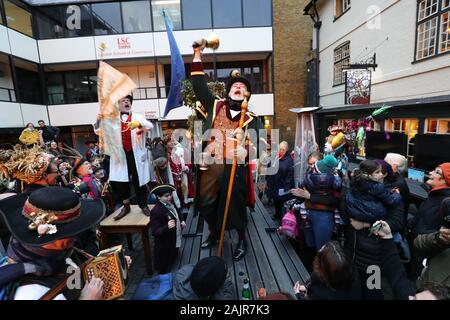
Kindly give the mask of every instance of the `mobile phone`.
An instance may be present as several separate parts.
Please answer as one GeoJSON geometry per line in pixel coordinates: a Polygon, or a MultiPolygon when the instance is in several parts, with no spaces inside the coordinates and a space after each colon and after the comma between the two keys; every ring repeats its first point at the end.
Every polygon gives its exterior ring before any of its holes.
{"type": "Polygon", "coordinates": [[[450,215],[446,216],[445,216],[443,220],[443,227],[447,229],[450,229],[450,215]]]}
{"type": "Polygon", "coordinates": [[[369,228],[369,233],[375,233],[381,230],[382,226],[382,223],[381,222],[377,224],[372,226],[372,227],[369,228]]]}

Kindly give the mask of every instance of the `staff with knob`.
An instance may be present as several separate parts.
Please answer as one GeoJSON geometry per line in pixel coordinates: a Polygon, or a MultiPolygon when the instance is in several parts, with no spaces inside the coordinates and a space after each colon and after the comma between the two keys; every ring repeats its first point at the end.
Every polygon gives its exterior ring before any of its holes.
{"type": "Polygon", "coordinates": [[[247,249],[245,232],[247,224],[247,205],[251,205],[254,193],[251,176],[246,160],[248,156],[255,152],[256,148],[242,145],[245,140],[244,132],[249,132],[251,128],[257,134],[262,125],[256,115],[248,111],[248,100],[250,99],[251,83],[238,72],[233,72],[226,84],[225,99],[217,99],[208,88],[202,63],[202,51],[211,41],[202,39],[193,43],[194,57],[191,67],[191,79],[196,98],[199,100],[206,112],[206,117],[203,123],[203,133],[206,138],[206,150],[211,149],[224,152],[214,152],[213,162],[207,170],[199,171],[197,185],[196,208],[208,224],[210,234],[201,244],[202,249],[208,248],[216,244],[220,237],[219,256],[222,252],[223,240],[225,230],[235,229],[240,237],[233,253],[233,258],[238,261],[245,256],[247,249]],[[213,142],[215,146],[223,146],[223,148],[211,147],[213,142]]]}

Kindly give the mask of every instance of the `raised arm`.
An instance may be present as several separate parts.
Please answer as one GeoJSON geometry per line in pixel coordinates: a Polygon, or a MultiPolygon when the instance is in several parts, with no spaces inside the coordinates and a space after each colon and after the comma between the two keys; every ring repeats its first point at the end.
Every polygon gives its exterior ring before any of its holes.
{"type": "Polygon", "coordinates": [[[213,94],[209,90],[207,84],[203,67],[202,62],[202,51],[204,48],[205,44],[203,41],[202,43],[194,42],[193,46],[194,48],[194,57],[193,61],[191,65],[191,78],[193,89],[197,99],[200,101],[207,112],[210,112],[213,106],[215,98],[213,94]]]}

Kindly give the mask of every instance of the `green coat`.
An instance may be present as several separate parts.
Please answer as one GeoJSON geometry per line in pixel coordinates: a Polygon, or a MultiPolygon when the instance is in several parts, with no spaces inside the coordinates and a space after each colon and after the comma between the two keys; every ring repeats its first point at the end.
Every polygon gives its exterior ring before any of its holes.
{"type": "Polygon", "coordinates": [[[427,268],[417,281],[417,287],[422,288],[425,283],[428,282],[440,283],[450,288],[450,245],[443,243],[439,238],[439,231],[433,233],[420,235],[414,239],[414,246],[418,253],[425,258],[427,258],[427,268]]]}
{"type": "MultiPolygon", "coordinates": [[[[223,216],[225,207],[232,164],[225,164],[222,166],[212,167],[205,171],[199,171],[197,183],[197,194],[195,202],[196,209],[203,216],[210,226],[215,226],[217,231],[220,232],[223,220],[223,216]],[[211,185],[209,194],[205,197],[200,190],[202,181],[207,181],[211,185]]],[[[248,173],[248,164],[237,164],[227,221],[227,230],[233,229],[244,230],[247,224],[247,200],[248,192],[254,192],[254,190],[249,190],[246,180],[248,173]]],[[[203,132],[212,128],[216,115],[216,111],[219,106],[229,108],[228,103],[223,100],[219,100],[209,91],[205,77],[202,72],[197,72],[193,76],[191,73],[191,79],[196,97],[201,103],[204,109],[201,113],[204,118],[203,125],[203,132]]],[[[263,128],[261,122],[254,113],[247,112],[243,130],[254,129],[258,135],[256,141],[259,141],[259,129],[263,128]]]]}

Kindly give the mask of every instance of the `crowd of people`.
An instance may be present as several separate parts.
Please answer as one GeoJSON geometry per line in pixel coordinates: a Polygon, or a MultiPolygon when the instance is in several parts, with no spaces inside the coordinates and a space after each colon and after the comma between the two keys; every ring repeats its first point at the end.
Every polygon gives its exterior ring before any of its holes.
{"type": "MultiPolygon", "coordinates": [[[[98,226],[101,219],[113,213],[116,222],[131,213],[131,205],[137,205],[143,214],[150,217],[150,226],[155,246],[153,260],[158,276],[140,283],[134,299],[236,299],[226,262],[220,257],[210,257],[171,273],[181,244],[182,231],[186,226],[187,211],[195,198],[194,211],[203,217],[208,226],[210,236],[200,244],[202,249],[216,245],[225,230],[237,230],[238,241],[232,256],[235,261],[243,259],[247,252],[247,209],[255,206],[255,190],[260,196],[267,195],[275,207],[273,218],[281,221],[278,232],[286,234],[305,251],[312,253],[310,283],[296,283],[293,289],[298,299],[384,299],[390,294],[394,299],[448,299],[450,282],[450,163],[442,163],[429,173],[427,199],[410,215],[410,195],[404,175],[407,165],[406,157],[389,152],[384,159],[362,161],[355,170],[350,170],[345,150],[345,139],[339,127],[332,125],[323,154],[317,150],[308,155],[306,170],[298,186],[294,179],[294,155],[285,141],[280,143],[274,157],[271,142],[254,145],[248,135],[249,131],[259,132],[262,124],[255,114],[247,110],[247,103],[251,96],[251,83],[237,72],[232,72],[226,86],[225,99],[218,100],[208,89],[202,63],[202,51],[207,43],[203,40],[194,44],[194,58],[191,68],[192,85],[200,106],[198,117],[203,119],[203,131],[212,130],[204,144],[214,162],[195,167],[189,160],[194,153],[194,145],[187,136],[176,138],[170,134],[150,139],[148,133],[154,129],[154,124],[132,110],[133,96],[127,95],[117,101],[118,112],[111,114],[99,113],[93,127],[100,141],[87,141],[85,154],[58,141],[59,129],[39,121],[39,131],[30,122],[19,137],[21,144],[0,150],[0,232],[6,253],[0,261],[0,299],[102,299],[103,281],[94,277],[80,290],[71,290],[59,285],[65,278],[67,264],[80,265],[79,249],[93,256],[99,253],[100,246],[98,226]],[[255,187],[249,162],[262,145],[265,149],[259,159],[259,180],[255,187]],[[373,279],[373,270],[380,270],[380,279],[373,279]]],[[[294,299],[288,292],[271,295],[275,299],[294,299]]]]}
{"type": "MultiPolygon", "coordinates": [[[[450,219],[450,163],[442,163],[430,172],[426,185],[428,196],[416,209],[411,205],[410,192],[404,176],[407,166],[407,159],[400,154],[388,153],[384,159],[363,161],[352,171],[343,171],[348,165],[340,165],[341,151],[328,145],[325,149],[326,155],[316,152],[311,153],[308,158],[308,167],[300,185],[290,189],[293,168],[279,170],[276,175],[267,177],[267,196],[273,200],[276,214],[273,218],[280,220],[279,233],[288,235],[296,245],[300,245],[300,254],[310,258],[311,281],[309,285],[296,284],[295,290],[300,298],[321,299],[379,299],[388,298],[401,299],[431,297],[438,299],[449,299],[448,282],[450,274],[444,265],[449,265],[448,255],[450,251],[450,225],[445,223],[445,219],[450,219]],[[368,286],[374,265],[381,271],[382,285],[374,287],[368,286]],[[284,217],[279,216],[280,201],[284,203],[284,217]],[[292,230],[292,217],[295,213],[295,231],[292,230]],[[426,291],[432,295],[417,293],[426,291]]],[[[280,145],[280,169],[284,153],[284,146],[280,145]]],[[[334,131],[339,129],[333,126],[334,131]]]]}

